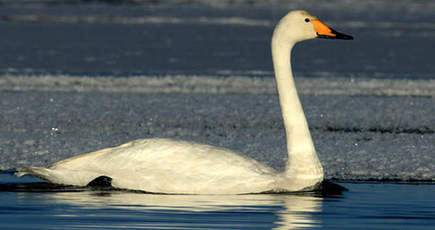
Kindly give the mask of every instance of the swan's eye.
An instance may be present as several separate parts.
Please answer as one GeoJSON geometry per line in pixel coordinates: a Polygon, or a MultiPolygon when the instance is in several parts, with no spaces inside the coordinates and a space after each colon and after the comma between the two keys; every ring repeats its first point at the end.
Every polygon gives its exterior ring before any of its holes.
{"type": "Polygon", "coordinates": [[[309,18],[305,18],[305,22],[308,22],[306,23],[310,22],[310,19],[309,18]]]}

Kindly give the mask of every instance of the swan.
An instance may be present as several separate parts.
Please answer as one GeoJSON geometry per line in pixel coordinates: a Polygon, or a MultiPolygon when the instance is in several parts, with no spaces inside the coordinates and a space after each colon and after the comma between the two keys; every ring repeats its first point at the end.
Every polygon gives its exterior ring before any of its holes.
{"type": "Polygon", "coordinates": [[[161,138],[141,139],[132,141],[116,147],[108,148],[62,160],[48,168],[36,167],[18,168],[16,174],[20,176],[30,174],[52,183],[77,186],[84,186],[101,183],[110,185],[116,188],[166,194],[245,194],[250,193],[303,191],[312,189],[323,180],[323,169],[315,150],[304,113],[299,99],[292,74],[290,60],[292,47],[298,42],[305,40],[317,38],[344,39],[354,39],[350,36],[340,33],[330,28],[317,18],[304,11],[290,11],[281,19],[274,29],[271,45],[274,70],[286,135],[288,157],[285,172],[279,172],[244,155],[227,149],[198,143],[161,138]]]}

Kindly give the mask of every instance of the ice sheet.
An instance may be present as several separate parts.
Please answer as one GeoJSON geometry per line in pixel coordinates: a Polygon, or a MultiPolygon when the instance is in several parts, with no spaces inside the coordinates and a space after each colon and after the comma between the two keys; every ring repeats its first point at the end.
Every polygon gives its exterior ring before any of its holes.
{"type": "MultiPolygon", "coordinates": [[[[230,148],[241,152],[279,170],[283,169],[286,158],[284,132],[276,95],[270,92],[228,93],[224,90],[210,93],[177,90],[169,93],[162,88],[149,93],[130,91],[122,84],[118,90],[95,87],[100,90],[47,90],[35,83],[36,87],[32,89],[19,87],[7,90],[0,90],[0,170],[23,166],[48,166],[55,162],[71,156],[118,144],[138,138],[165,137],[195,141],[230,148]]],[[[318,95],[308,90],[301,97],[310,126],[315,144],[325,169],[326,178],[346,179],[435,180],[435,96],[381,96],[365,94],[341,93],[343,94],[325,93],[318,95]]],[[[316,85],[316,79],[311,82],[307,79],[307,85],[316,85]]],[[[245,80],[254,86],[255,79],[245,80]]],[[[227,87],[223,78],[221,88],[227,87]]],[[[410,85],[418,83],[409,80],[410,85]]],[[[214,83],[213,87],[218,88],[218,84],[214,83]]],[[[62,81],[58,85],[68,84],[62,81]]],[[[110,86],[116,88],[117,84],[110,86]]]]}

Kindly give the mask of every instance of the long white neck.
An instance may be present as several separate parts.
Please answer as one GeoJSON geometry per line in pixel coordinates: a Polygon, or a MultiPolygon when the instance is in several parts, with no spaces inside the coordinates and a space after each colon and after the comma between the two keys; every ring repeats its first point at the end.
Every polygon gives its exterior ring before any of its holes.
{"type": "Polygon", "coordinates": [[[278,92],[286,134],[287,142],[288,159],[286,167],[285,176],[293,181],[300,181],[308,186],[312,185],[323,180],[323,170],[315,150],[304,113],[296,89],[294,79],[292,73],[290,61],[292,48],[297,41],[293,41],[282,34],[287,32],[277,28],[272,38],[272,55],[278,92]]]}

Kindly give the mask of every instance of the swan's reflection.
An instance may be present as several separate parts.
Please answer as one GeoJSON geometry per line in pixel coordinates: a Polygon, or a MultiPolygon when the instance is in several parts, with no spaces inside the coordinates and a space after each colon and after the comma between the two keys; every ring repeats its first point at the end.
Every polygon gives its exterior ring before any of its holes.
{"type": "MultiPolygon", "coordinates": [[[[134,213],[141,213],[141,218],[147,218],[148,214],[153,213],[158,213],[166,215],[168,222],[175,220],[170,218],[170,214],[176,212],[188,213],[190,217],[196,214],[207,214],[207,221],[218,221],[217,224],[222,224],[222,220],[219,220],[223,213],[229,216],[229,224],[234,223],[232,218],[237,221],[242,221],[236,218],[246,218],[243,223],[238,222],[238,225],[246,223],[251,226],[255,226],[255,221],[267,226],[266,229],[294,229],[319,226],[321,223],[313,218],[315,214],[321,211],[323,198],[313,196],[264,194],[260,195],[221,195],[217,196],[207,195],[162,195],[135,193],[112,191],[106,192],[87,191],[79,192],[42,193],[38,194],[20,193],[22,199],[38,200],[41,202],[55,204],[65,204],[81,210],[79,214],[87,211],[107,209],[117,210],[125,215],[126,211],[134,211],[134,213]]],[[[188,222],[180,222],[188,227],[188,222]]],[[[213,223],[208,222],[212,227],[213,223]]]]}
{"type": "Polygon", "coordinates": [[[313,218],[314,214],[321,212],[322,208],[322,204],[323,198],[319,197],[307,196],[294,196],[283,196],[283,204],[284,210],[277,212],[280,220],[275,223],[278,225],[275,229],[283,230],[286,229],[291,229],[308,228],[322,225],[321,224],[320,221],[313,218]]]}

